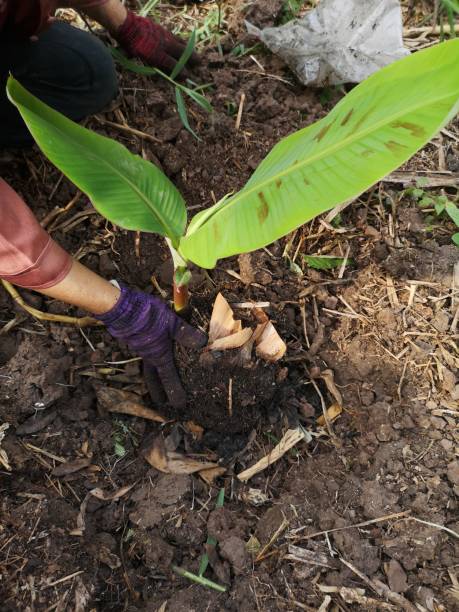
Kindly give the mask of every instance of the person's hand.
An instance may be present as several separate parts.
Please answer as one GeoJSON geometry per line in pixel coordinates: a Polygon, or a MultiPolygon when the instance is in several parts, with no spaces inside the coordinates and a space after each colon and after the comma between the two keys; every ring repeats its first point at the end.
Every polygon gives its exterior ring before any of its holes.
{"type": "MultiPolygon", "coordinates": [[[[186,43],[180,40],[167,30],[149,19],[136,15],[128,10],[127,18],[115,34],[116,39],[130,57],[135,57],[140,59],[152,66],[168,72],[172,71],[186,48],[186,43]]],[[[189,61],[190,65],[199,62],[198,55],[194,52],[189,61]]]]}
{"type": "Polygon", "coordinates": [[[207,339],[204,333],[194,328],[180,318],[161,300],[156,297],[122,287],[119,300],[109,312],[96,317],[105,324],[110,334],[114,337],[125,342],[131,350],[143,358],[145,378],[153,401],[161,404],[164,396],[163,388],[171,405],[175,408],[183,408],[186,403],[186,397],[174,362],[173,349],[173,342],[177,341],[184,347],[198,349],[204,346],[207,339]]]}

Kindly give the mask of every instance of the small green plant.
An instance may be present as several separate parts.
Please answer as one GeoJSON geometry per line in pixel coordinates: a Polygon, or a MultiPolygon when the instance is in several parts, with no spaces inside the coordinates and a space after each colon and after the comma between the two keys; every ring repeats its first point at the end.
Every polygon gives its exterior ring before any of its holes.
{"type": "MultiPolygon", "coordinates": [[[[426,192],[423,188],[421,179],[418,183],[418,187],[406,189],[405,193],[411,197],[424,211],[430,215],[425,219],[429,223],[433,224],[436,218],[443,218],[447,215],[454,223],[459,230],[459,218],[458,195],[453,201],[444,195],[440,195],[426,192]]],[[[459,231],[453,234],[451,238],[454,243],[459,247],[459,231]]]]}
{"type": "Polygon", "coordinates": [[[129,151],[119,143],[83,128],[42,103],[10,76],[7,87],[8,96],[16,106],[45,155],[89,197],[97,210],[113,223],[126,229],[157,233],[166,238],[174,260],[175,303],[177,311],[184,307],[190,275],[188,268],[189,261],[208,269],[213,268],[219,259],[255,250],[270,244],[329,209],[355,198],[406,161],[456,115],[459,109],[459,38],[415,53],[375,73],[345,96],[325,118],[289,136],[278,143],[261,163],[243,189],[237,193],[227,195],[213,206],[196,214],[188,225],[185,203],[179,191],[157,167],[129,151]]]}
{"type": "MultiPolygon", "coordinates": [[[[455,38],[456,36],[455,28],[459,14],[459,0],[441,0],[440,20],[440,25],[443,31],[443,27],[442,12],[446,13],[446,16],[450,30],[449,33],[451,38],[455,38]]],[[[442,40],[444,37],[444,31],[441,32],[442,40]]]]}
{"type": "Polygon", "coordinates": [[[153,13],[158,4],[159,4],[160,0],[148,0],[142,7],[138,12],[139,15],[143,17],[147,17],[153,13]]]}
{"type": "Polygon", "coordinates": [[[244,43],[240,43],[232,49],[231,54],[236,57],[242,57],[246,55],[253,54],[262,49],[262,45],[259,43],[257,43],[252,46],[247,48],[244,43]]]}
{"type": "Polygon", "coordinates": [[[129,441],[136,447],[138,443],[134,435],[129,427],[122,421],[118,419],[114,419],[114,431],[112,435],[113,442],[114,446],[114,454],[119,458],[123,458],[127,453],[126,446],[129,441]]]}
{"type": "Polygon", "coordinates": [[[323,255],[303,255],[304,260],[307,265],[311,268],[322,271],[326,270],[330,270],[334,269],[339,268],[343,265],[350,265],[354,262],[350,259],[346,259],[342,257],[323,255]]]}
{"type": "Polygon", "coordinates": [[[114,58],[126,69],[139,74],[146,75],[158,75],[173,85],[175,89],[176,104],[178,113],[184,127],[198,140],[201,140],[191,127],[189,121],[184,96],[185,94],[207,112],[212,113],[213,109],[210,103],[201,92],[209,85],[197,85],[190,81],[189,82],[194,86],[189,88],[176,80],[184,68],[191,56],[195,48],[196,38],[196,31],[193,31],[189,39],[186,47],[183,53],[171,74],[169,75],[158,69],[143,65],[129,59],[118,49],[114,47],[109,47],[114,58]]]}
{"type": "MultiPolygon", "coordinates": [[[[194,582],[213,589],[220,592],[226,592],[227,588],[212,581],[204,577],[204,576],[209,564],[209,557],[207,552],[201,557],[198,574],[194,574],[178,566],[173,566],[173,570],[180,576],[185,577],[194,582]]],[[[219,492],[216,502],[216,508],[222,508],[224,504],[225,490],[223,487],[219,492]]],[[[206,543],[208,546],[215,547],[217,546],[217,541],[213,536],[208,536],[206,543]]]]}
{"type": "Polygon", "coordinates": [[[282,25],[296,18],[299,14],[306,0],[285,0],[280,14],[279,20],[279,24],[282,25]]]}

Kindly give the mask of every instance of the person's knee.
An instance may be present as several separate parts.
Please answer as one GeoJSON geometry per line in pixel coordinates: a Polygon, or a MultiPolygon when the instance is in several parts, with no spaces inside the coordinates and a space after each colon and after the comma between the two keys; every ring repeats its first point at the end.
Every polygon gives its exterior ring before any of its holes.
{"type": "Polygon", "coordinates": [[[118,91],[118,80],[113,59],[108,49],[102,42],[92,35],[87,35],[90,36],[90,41],[85,50],[87,54],[86,59],[90,63],[92,70],[92,78],[91,91],[92,89],[95,104],[98,108],[93,112],[97,112],[113,100],[118,91]]]}
{"type": "Polygon", "coordinates": [[[23,84],[49,105],[74,120],[80,120],[103,109],[116,96],[118,87],[116,71],[110,52],[104,44],[94,36],[62,22],[57,22],[42,35],[36,45],[36,53],[30,57],[23,68],[18,71],[23,74],[23,84]]]}

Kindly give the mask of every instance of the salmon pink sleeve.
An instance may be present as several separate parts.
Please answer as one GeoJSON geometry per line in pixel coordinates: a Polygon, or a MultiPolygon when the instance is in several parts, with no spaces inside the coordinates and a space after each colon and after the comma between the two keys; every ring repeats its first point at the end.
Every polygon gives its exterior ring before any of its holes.
{"type": "Polygon", "coordinates": [[[0,278],[20,286],[33,289],[45,289],[55,285],[64,279],[72,265],[72,259],[46,232],[40,225],[30,210],[16,192],[4,181],[0,177],[0,278]]]}

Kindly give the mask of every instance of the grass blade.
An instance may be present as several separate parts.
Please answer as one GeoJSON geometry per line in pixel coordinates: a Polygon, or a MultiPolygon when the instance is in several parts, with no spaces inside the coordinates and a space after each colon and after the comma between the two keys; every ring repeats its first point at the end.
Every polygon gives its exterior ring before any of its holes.
{"type": "Polygon", "coordinates": [[[183,86],[181,86],[182,91],[206,111],[209,113],[213,113],[213,107],[209,102],[203,95],[196,91],[183,86]]]}
{"type": "Polygon", "coordinates": [[[459,14],[459,1],[457,0],[442,0],[442,2],[444,6],[459,14]]]}
{"type": "Polygon", "coordinates": [[[159,0],[150,0],[145,3],[145,4],[138,12],[138,14],[142,17],[148,17],[148,16],[157,5],[159,2],[159,0]]]}
{"type": "Polygon", "coordinates": [[[179,575],[195,582],[202,585],[213,589],[219,592],[226,592],[227,588],[201,576],[196,575],[188,571],[183,568],[176,566],[172,566],[173,571],[179,575]]]}
{"type": "MultiPolygon", "coordinates": [[[[319,255],[315,256],[303,255],[304,260],[309,267],[319,270],[328,270],[337,268],[341,266],[345,260],[345,259],[341,257],[327,256],[323,256],[319,255]]],[[[348,258],[347,263],[353,263],[348,258]]]]}
{"type": "Polygon", "coordinates": [[[188,42],[184,51],[173,70],[171,74],[171,78],[175,79],[181,72],[190,58],[195,48],[196,38],[196,30],[194,30],[189,38],[188,42]]]}
{"type": "Polygon", "coordinates": [[[110,52],[116,61],[122,65],[125,68],[133,72],[144,75],[150,75],[159,74],[156,68],[151,67],[140,64],[128,58],[118,49],[112,46],[109,47],[110,52]]]}
{"type": "MultiPolygon", "coordinates": [[[[207,568],[209,563],[209,558],[206,552],[202,557],[200,563],[198,574],[201,578],[203,576],[207,568]]],[[[215,508],[221,508],[224,504],[224,500],[225,490],[223,487],[219,492],[216,503],[215,508]]],[[[217,542],[216,539],[211,536],[208,536],[206,543],[212,546],[216,546],[217,542]]]]}
{"type": "Polygon", "coordinates": [[[184,100],[180,90],[177,86],[175,89],[177,107],[178,113],[183,124],[186,129],[199,141],[201,140],[193,130],[189,123],[187,112],[184,100]]]}
{"type": "Polygon", "coordinates": [[[160,70],[152,67],[143,65],[126,57],[120,50],[111,46],[109,48],[110,52],[114,58],[122,67],[135,73],[148,76],[155,75],[159,75],[182,91],[192,99],[205,110],[210,113],[213,113],[213,108],[206,98],[200,93],[185,86],[175,82],[173,78],[160,70]]]}

